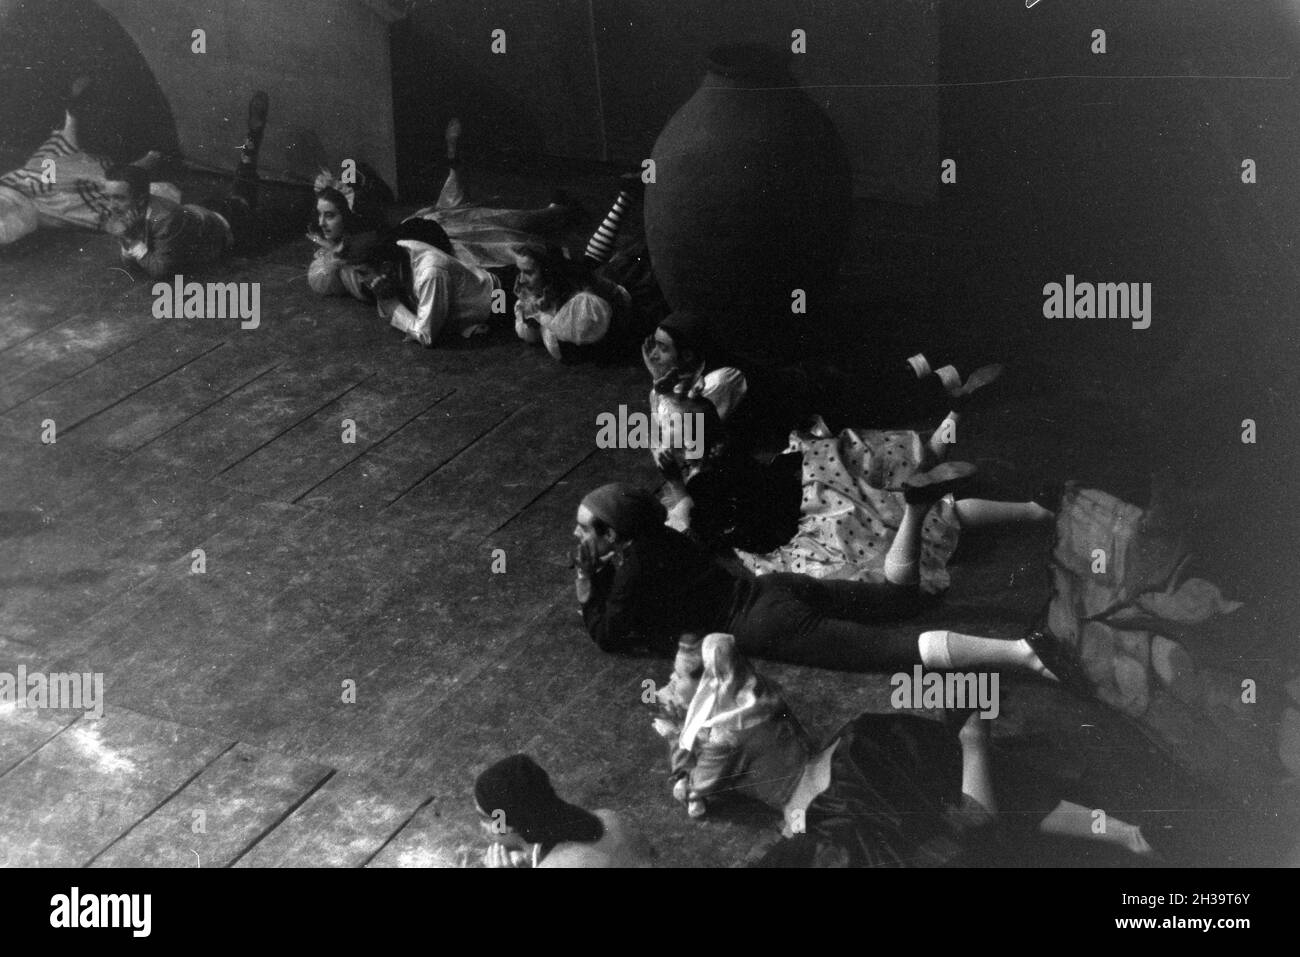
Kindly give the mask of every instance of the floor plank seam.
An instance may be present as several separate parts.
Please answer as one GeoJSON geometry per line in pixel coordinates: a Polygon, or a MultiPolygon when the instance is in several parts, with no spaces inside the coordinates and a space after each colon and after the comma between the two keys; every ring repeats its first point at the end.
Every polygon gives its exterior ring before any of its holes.
{"type": "Polygon", "coordinates": [[[442,469],[449,465],[521,411],[529,407],[527,403],[514,409],[495,422],[447,459],[440,463],[393,499],[379,509],[378,513],[383,513],[442,469]]]}
{"type": "Polygon", "coordinates": [[[359,866],[363,868],[367,867],[377,858],[379,854],[401,835],[422,810],[432,804],[435,799],[436,795],[430,795],[424,799],[420,803],[398,826],[382,843],[379,847],[364,860],[359,866]]]}
{"type": "Polygon", "coordinates": [[[567,470],[560,475],[504,522],[479,540],[478,544],[482,544],[508,526],[522,515],[548,493],[576,471],[585,463],[596,455],[600,450],[593,448],[584,455],[567,470]]]}
{"type": "MultiPolygon", "coordinates": [[[[65,434],[77,428],[84,423],[132,398],[141,392],[185,368],[196,361],[220,348],[224,343],[217,344],[184,362],[180,365],[146,383],[123,397],[65,427],[61,427],[60,431],[65,434]]],[[[65,380],[65,384],[76,378],[74,375],[73,379],[65,380]]]]}
{"type": "Polygon", "coordinates": [[[380,439],[366,447],[305,491],[290,501],[290,504],[297,504],[322,485],[351,465],[377,449],[412,422],[455,394],[456,390],[454,389],[446,394],[441,396],[428,405],[393,428],[380,439]]]}
{"type": "Polygon", "coordinates": [[[210,480],[218,478],[231,470],[300,425],[312,418],[326,408],[335,403],[379,374],[379,370],[375,370],[357,382],[329,398],[322,404],[313,408],[308,412],[291,423],[261,444],[213,475],[209,476],[210,480]]]}
{"type": "Polygon", "coordinates": [[[57,737],[61,735],[81,719],[81,715],[79,715],[45,739],[38,745],[17,761],[0,771],[0,780],[31,758],[57,737]]]}
{"type": "MultiPolygon", "coordinates": [[[[118,348],[101,356],[94,361],[70,374],[62,377],[59,381],[35,392],[16,403],[0,409],[0,415],[7,414],[25,403],[58,387],[119,354],[131,348],[151,335],[154,330],[150,329],[143,334],[129,341],[118,348]]],[[[65,355],[50,359],[32,367],[8,381],[19,382],[25,378],[48,368],[67,358],[77,355],[74,351],[65,355]]]]}
{"type": "MultiPolygon", "coordinates": [[[[233,740],[210,760],[200,767],[153,807],[79,867],[88,868],[97,860],[151,818],[226,754],[238,745],[238,740],[233,740]]],[[[117,709],[125,712],[129,709],[117,709]]],[[[140,712],[128,712],[138,714],[140,712]]]]}
{"type": "Polygon", "coordinates": [[[338,774],[337,769],[331,767],[316,784],[294,802],[279,816],[250,841],[248,845],[235,855],[226,863],[225,867],[233,867],[299,809],[314,795],[338,774]]]}
{"type": "Polygon", "coordinates": [[[251,384],[261,378],[275,371],[288,361],[288,357],[282,357],[276,363],[226,392],[167,429],[142,444],[130,450],[123,458],[128,458],[137,454],[148,446],[169,434],[251,384]]]}

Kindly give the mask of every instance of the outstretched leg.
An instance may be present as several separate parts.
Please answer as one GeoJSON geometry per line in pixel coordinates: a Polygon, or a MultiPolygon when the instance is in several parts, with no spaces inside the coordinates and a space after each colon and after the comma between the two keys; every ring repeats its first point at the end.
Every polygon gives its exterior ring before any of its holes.
{"type": "Polygon", "coordinates": [[[1053,521],[1055,517],[1051,511],[1036,502],[1005,502],[980,499],[961,499],[956,501],[955,508],[957,516],[964,528],[981,528],[1006,524],[1040,524],[1053,521]]]}
{"type": "Polygon", "coordinates": [[[1148,843],[1139,826],[1113,817],[1099,817],[1094,811],[1063,799],[1039,824],[1039,831],[1044,834],[1097,840],[1124,848],[1138,855],[1149,855],[1154,853],[1152,846],[1148,843]]]}

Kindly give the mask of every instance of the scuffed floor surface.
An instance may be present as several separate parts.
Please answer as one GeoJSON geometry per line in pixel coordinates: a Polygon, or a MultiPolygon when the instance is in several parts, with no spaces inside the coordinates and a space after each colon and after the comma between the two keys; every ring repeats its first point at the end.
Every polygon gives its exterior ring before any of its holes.
{"type": "MultiPolygon", "coordinates": [[[[230,264],[220,279],[261,283],[261,327],[244,331],[237,320],[154,319],[150,283],[114,267],[114,242],[100,235],[47,232],[0,253],[0,670],[103,672],[106,715],[97,721],[77,712],[0,708],[0,863],[12,866],[449,866],[478,862],[482,842],[470,795],[474,776],[497,757],[526,750],[549,769],[560,793],[586,806],[616,808],[648,837],[663,865],[736,866],[776,836],[774,817],[746,807],[693,823],[668,796],[666,752],[639,704],[644,681],[665,679],[670,663],[601,655],[582,631],[566,562],[574,509],[583,492],[608,480],[652,481],[646,453],[595,449],[596,414],[645,403],[644,369],[561,367],[502,327],[487,342],[427,350],[404,341],[363,305],[312,297],[305,284],[306,240],[230,264]],[[347,418],[355,422],[355,443],[341,440],[347,418]],[[40,441],[50,419],[57,441],[40,441]]],[[[1009,472],[1107,454],[1109,420],[1126,399],[1081,363],[1072,382],[1054,381],[1052,391],[1012,390],[964,440],[963,454],[1009,472]]],[[[1008,682],[998,735],[1024,738],[1046,767],[1091,780],[1146,780],[1128,799],[1164,808],[1151,745],[1112,715],[1036,682],[1008,682]]],[[[1047,534],[1033,530],[982,543],[957,567],[946,605],[898,628],[909,633],[937,626],[1017,638],[1045,601],[1047,534]]],[[[888,678],[768,666],[809,728],[824,735],[863,709],[888,709],[888,678]]],[[[1264,840],[1208,824],[1192,850],[1172,848],[1170,863],[1259,861],[1264,840]]],[[[1020,860],[1125,865],[1112,855],[1043,846],[1020,860]]],[[[593,210],[602,209],[615,183],[609,176],[571,183],[593,210]]],[[[1217,797],[1181,792],[1191,806],[1213,809],[1217,797]]]]}

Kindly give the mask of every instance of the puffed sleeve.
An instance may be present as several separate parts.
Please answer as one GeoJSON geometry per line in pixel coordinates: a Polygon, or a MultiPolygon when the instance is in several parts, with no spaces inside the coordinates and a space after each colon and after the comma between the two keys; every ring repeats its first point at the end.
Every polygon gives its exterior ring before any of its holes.
{"type": "Polygon", "coordinates": [[[691,392],[692,396],[708,399],[714,406],[720,418],[724,420],[745,398],[747,391],[747,382],[740,370],[733,367],[721,367],[705,374],[697,385],[691,392]]]}

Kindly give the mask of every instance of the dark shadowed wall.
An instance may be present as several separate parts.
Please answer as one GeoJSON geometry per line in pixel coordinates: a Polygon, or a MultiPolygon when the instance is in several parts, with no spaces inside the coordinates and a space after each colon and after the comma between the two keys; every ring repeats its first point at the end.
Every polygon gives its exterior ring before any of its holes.
{"type": "Polygon", "coordinates": [[[442,152],[441,129],[450,115],[460,115],[470,124],[466,142],[484,151],[513,150],[611,162],[634,169],[649,153],[666,120],[698,87],[707,50],[719,42],[756,38],[789,47],[794,29],[805,31],[807,53],[795,57],[795,75],[834,118],[853,158],[857,192],[911,202],[933,195],[933,178],[924,171],[937,162],[938,102],[934,82],[939,40],[937,2],[902,0],[867,4],[816,0],[759,0],[729,4],[643,0],[499,0],[487,3],[454,4],[416,0],[410,19],[393,31],[401,170],[412,174],[436,163],[442,152]],[[492,53],[492,30],[506,31],[506,53],[492,53]]]}

